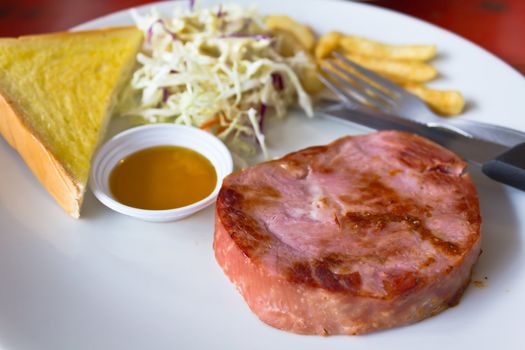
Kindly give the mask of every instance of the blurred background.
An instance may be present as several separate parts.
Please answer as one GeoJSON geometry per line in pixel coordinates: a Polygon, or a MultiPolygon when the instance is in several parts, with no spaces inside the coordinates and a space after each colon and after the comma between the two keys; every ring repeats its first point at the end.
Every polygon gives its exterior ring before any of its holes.
{"type": "MultiPolygon", "coordinates": [[[[525,0],[373,0],[367,2],[374,5],[391,9],[411,15],[440,26],[467,38],[495,54],[525,75],[525,0]]],[[[17,36],[26,34],[65,30],[86,21],[112,12],[147,3],[156,2],[149,0],[0,0],[0,36],[17,36]]]]}

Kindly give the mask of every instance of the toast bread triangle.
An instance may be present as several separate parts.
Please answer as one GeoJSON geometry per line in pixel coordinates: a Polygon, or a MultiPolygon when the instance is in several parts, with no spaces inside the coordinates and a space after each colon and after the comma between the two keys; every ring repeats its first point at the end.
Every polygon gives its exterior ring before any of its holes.
{"type": "Polygon", "coordinates": [[[73,217],[78,218],[90,170],[91,159],[103,135],[120,90],[127,81],[135,64],[136,55],[142,44],[142,33],[134,27],[117,27],[90,31],[57,33],[0,39],[0,133],[12,147],[16,149],[34,174],[66,212],[73,217]]]}

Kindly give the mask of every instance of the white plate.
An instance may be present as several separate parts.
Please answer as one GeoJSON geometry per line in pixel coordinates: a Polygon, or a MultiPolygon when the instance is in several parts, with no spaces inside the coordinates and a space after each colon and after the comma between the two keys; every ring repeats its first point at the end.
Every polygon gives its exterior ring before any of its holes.
{"type": "MultiPolygon", "coordinates": [[[[519,349],[523,344],[523,326],[525,322],[525,240],[525,194],[489,181],[475,169],[473,173],[480,194],[483,218],[483,252],[473,278],[483,280],[484,288],[470,286],[459,305],[434,317],[414,325],[357,337],[342,336],[326,337],[294,335],[268,327],[253,315],[217,265],[212,252],[213,207],[180,222],[165,224],[146,223],[114,213],[88,194],[81,219],[76,221],[67,217],[30,173],[15,152],[0,140],[0,347],[7,349],[127,349],[391,349],[492,349],[496,348],[519,349]]],[[[260,0],[260,9],[267,13],[284,13],[310,24],[319,32],[336,29],[392,42],[436,43],[442,53],[436,63],[442,76],[434,86],[457,88],[464,92],[472,106],[464,117],[508,126],[525,130],[524,98],[525,94],[525,79],[497,58],[462,38],[416,19],[363,4],[332,1],[306,1],[260,0]]],[[[306,146],[328,142],[341,135],[362,132],[354,127],[321,119],[307,120],[303,115],[293,115],[281,124],[268,128],[268,140],[272,154],[277,156],[306,146]]],[[[121,12],[84,24],[83,29],[131,23],[128,12],[121,12]]],[[[172,5],[164,2],[157,7],[168,12],[172,5]]]]}

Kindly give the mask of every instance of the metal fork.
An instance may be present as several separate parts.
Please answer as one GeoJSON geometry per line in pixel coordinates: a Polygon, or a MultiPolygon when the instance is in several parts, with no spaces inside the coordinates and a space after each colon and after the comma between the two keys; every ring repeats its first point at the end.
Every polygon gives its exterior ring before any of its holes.
{"type": "Polygon", "coordinates": [[[388,80],[337,53],[332,54],[340,61],[328,60],[329,64],[339,73],[337,73],[325,67],[320,67],[332,80],[327,79],[319,73],[319,77],[327,87],[339,97],[350,108],[364,109],[377,108],[388,113],[397,115],[426,125],[430,127],[444,128],[468,137],[480,138],[510,147],[525,142],[525,133],[520,131],[496,125],[463,119],[444,119],[433,112],[423,100],[388,80]],[[348,65],[368,79],[372,84],[368,82],[349,70],[345,65],[348,65]]]}

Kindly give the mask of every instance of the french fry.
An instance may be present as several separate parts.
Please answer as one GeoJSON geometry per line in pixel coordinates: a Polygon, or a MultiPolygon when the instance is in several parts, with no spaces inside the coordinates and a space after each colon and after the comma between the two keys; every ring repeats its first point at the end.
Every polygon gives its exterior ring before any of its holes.
{"type": "Polygon", "coordinates": [[[312,52],[314,48],[315,44],[315,38],[314,34],[311,29],[307,26],[299,23],[290,17],[282,15],[276,15],[272,16],[268,16],[264,19],[267,27],[270,32],[281,31],[287,32],[293,35],[301,45],[305,51],[312,52]]]}
{"type": "Polygon", "coordinates": [[[349,59],[364,67],[369,69],[392,80],[399,83],[421,83],[429,81],[435,78],[438,73],[434,67],[426,63],[418,61],[397,61],[374,58],[350,54],[344,55],[349,59]]]}
{"type": "Polygon", "coordinates": [[[352,35],[342,37],[339,43],[343,50],[349,53],[354,54],[381,59],[419,61],[427,61],[435,57],[437,50],[435,45],[391,45],[382,43],[361,37],[352,35]]]}
{"type": "Polygon", "coordinates": [[[315,56],[318,61],[330,55],[332,51],[338,50],[340,41],[343,36],[340,32],[331,32],[330,33],[323,35],[319,40],[316,45],[315,50],[315,56]]]}
{"type": "Polygon", "coordinates": [[[429,88],[422,85],[414,84],[408,84],[403,87],[413,94],[425,101],[433,110],[442,115],[449,116],[460,114],[463,110],[465,105],[465,100],[463,96],[459,91],[449,90],[438,90],[429,88]]]}
{"type": "Polygon", "coordinates": [[[273,29],[272,33],[278,40],[279,43],[278,50],[281,55],[285,57],[290,57],[294,56],[297,52],[305,50],[302,46],[294,36],[290,32],[279,30],[273,29]]]}
{"type": "Polygon", "coordinates": [[[312,67],[303,69],[300,73],[299,78],[303,87],[307,93],[312,94],[318,93],[324,89],[324,84],[318,79],[316,66],[312,64],[312,67]]]}

